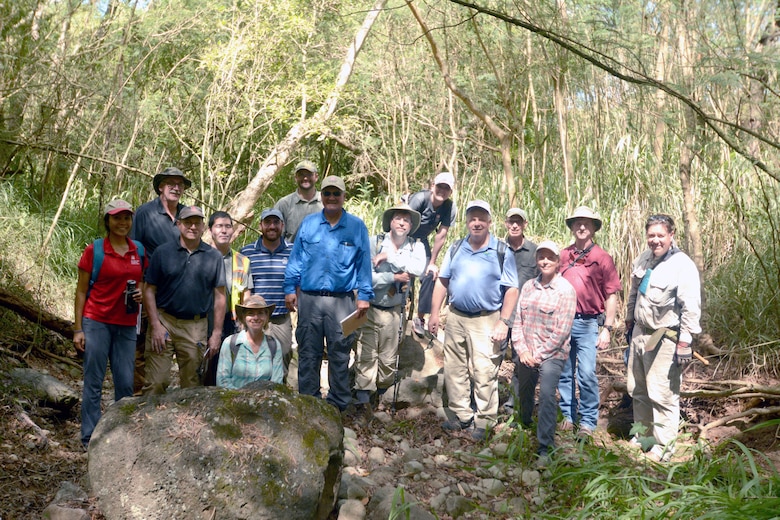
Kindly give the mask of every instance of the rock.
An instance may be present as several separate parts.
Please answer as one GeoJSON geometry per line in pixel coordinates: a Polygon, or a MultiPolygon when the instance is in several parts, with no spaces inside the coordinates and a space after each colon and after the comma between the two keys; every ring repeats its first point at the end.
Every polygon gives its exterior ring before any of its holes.
{"type": "Polygon", "coordinates": [[[15,386],[22,387],[21,393],[30,393],[44,405],[48,405],[63,411],[70,411],[79,401],[79,395],[68,386],[61,382],[53,376],[31,369],[23,368],[14,368],[7,373],[15,386]]]}
{"type": "Polygon", "coordinates": [[[446,512],[454,518],[457,518],[468,512],[474,510],[477,505],[465,497],[454,495],[447,498],[445,506],[446,508],[446,512]]]}
{"type": "Polygon", "coordinates": [[[216,511],[220,520],[255,518],[325,519],[334,508],[343,462],[343,430],[338,412],[323,400],[294,393],[285,386],[259,381],[239,390],[205,387],[174,390],[165,395],[127,398],[110,406],[97,426],[90,443],[88,468],[91,487],[106,518],[117,520],[134,518],[159,519],[196,519],[216,511]]]}
{"type": "Polygon", "coordinates": [[[67,481],[63,481],[51,504],[45,508],[42,514],[42,518],[48,520],[90,520],[91,516],[84,507],[79,507],[79,505],[88,506],[88,496],[79,486],[67,481]]]}
{"type": "Polygon", "coordinates": [[[386,457],[386,452],[382,448],[374,446],[370,449],[367,455],[368,460],[374,465],[377,466],[384,464],[386,457]]]}
{"type": "Polygon", "coordinates": [[[42,518],[45,520],[90,520],[91,517],[86,510],[79,508],[72,508],[65,506],[55,504],[51,504],[45,508],[42,514],[42,518]]]}
{"type": "Polygon", "coordinates": [[[481,480],[481,486],[485,492],[489,496],[496,496],[502,493],[506,490],[506,486],[501,480],[493,478],[490,478],[481,480]]]}
{"type": "Polygon", "coordinates": [[[417,501],[409,492],[402,488],[395,488],[388,486],[376,489],[368,504],[366,518],[369,520],[386,520],[389,518],[405,518],[408,520],[436,520],[433,515],[418,505],[417,501]]]}
{"type": "Polygon", "coordinates": [[[363,520],[366,515],[366,508],[360,500],[346,500],[339,509],[338,520],[363,520]]]}

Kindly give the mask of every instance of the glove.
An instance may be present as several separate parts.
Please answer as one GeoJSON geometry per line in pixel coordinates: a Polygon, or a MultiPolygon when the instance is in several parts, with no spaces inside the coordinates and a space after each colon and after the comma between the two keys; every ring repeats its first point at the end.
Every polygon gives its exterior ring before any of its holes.
{"type": "Polygon", "coordinates": [[[693,349],[690,345],[682,344],[678,344],[676,350],[676,362],[679,367],[683,367],[689,364],[692,360],[693,349]]]}

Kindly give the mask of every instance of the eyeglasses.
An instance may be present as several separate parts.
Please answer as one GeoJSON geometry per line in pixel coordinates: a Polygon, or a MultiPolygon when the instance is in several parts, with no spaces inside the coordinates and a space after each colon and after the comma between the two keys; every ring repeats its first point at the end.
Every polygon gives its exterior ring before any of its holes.
{"type": "Polygon", "coordinates": [[[343,192],[339,190],[332,191],[328,190],[325,190],[321,192],[324,197],[337,197],[341,196],[343,192]]]}
{"type": "Polygon", "coordinates": [[[522,219],[510,219],[505,221],[508,227],[509,225],[510,227],[514,225],[521,226],[525,223],[522,219]]]}

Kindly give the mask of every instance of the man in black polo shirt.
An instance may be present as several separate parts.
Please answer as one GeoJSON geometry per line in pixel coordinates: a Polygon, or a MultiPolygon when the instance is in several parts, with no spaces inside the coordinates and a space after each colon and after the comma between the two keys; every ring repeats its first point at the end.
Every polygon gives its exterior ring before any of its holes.
{"type": "Polygon", "coordinates": [[[148,312],[150,324],[146,339],[146,380],[142,394],[163,394],[170,383],[170,371],[173,353],[178,362],[181,388],[185,388],[199,385],[197,370],[205,348],[209,349],[209,357],[219,352],[226,302],[224,265],[222,256],[219,251],[201,241],[201,237],[205,229],[203,210],[196,206],[189,206],[180,210],[177,224],[180,234],[179,240],[161,245],[154,254],[145,275],[144,303],[148,312]],[[208,339],[208,322],[207,315],[214,306],[214,330],[208,339]]]}

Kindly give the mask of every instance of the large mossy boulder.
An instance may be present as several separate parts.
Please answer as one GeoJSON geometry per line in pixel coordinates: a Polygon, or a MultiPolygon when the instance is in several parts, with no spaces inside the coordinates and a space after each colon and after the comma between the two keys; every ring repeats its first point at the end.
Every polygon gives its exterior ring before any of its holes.
{"type": "Polygon", "coordinates": [[[335,506],[343,458],[343,430],[338,410],[321,400],[295,393],[283,386],[270,383],[255,383],[240,390],[229,390],[211,387],[174,390],[165,395],[126,398],[108,408],[95,430],[89,448],[89,476],[92,493],[99,498],[99,506],[107,519],[286,519],[325,519],[335,506]]]}

